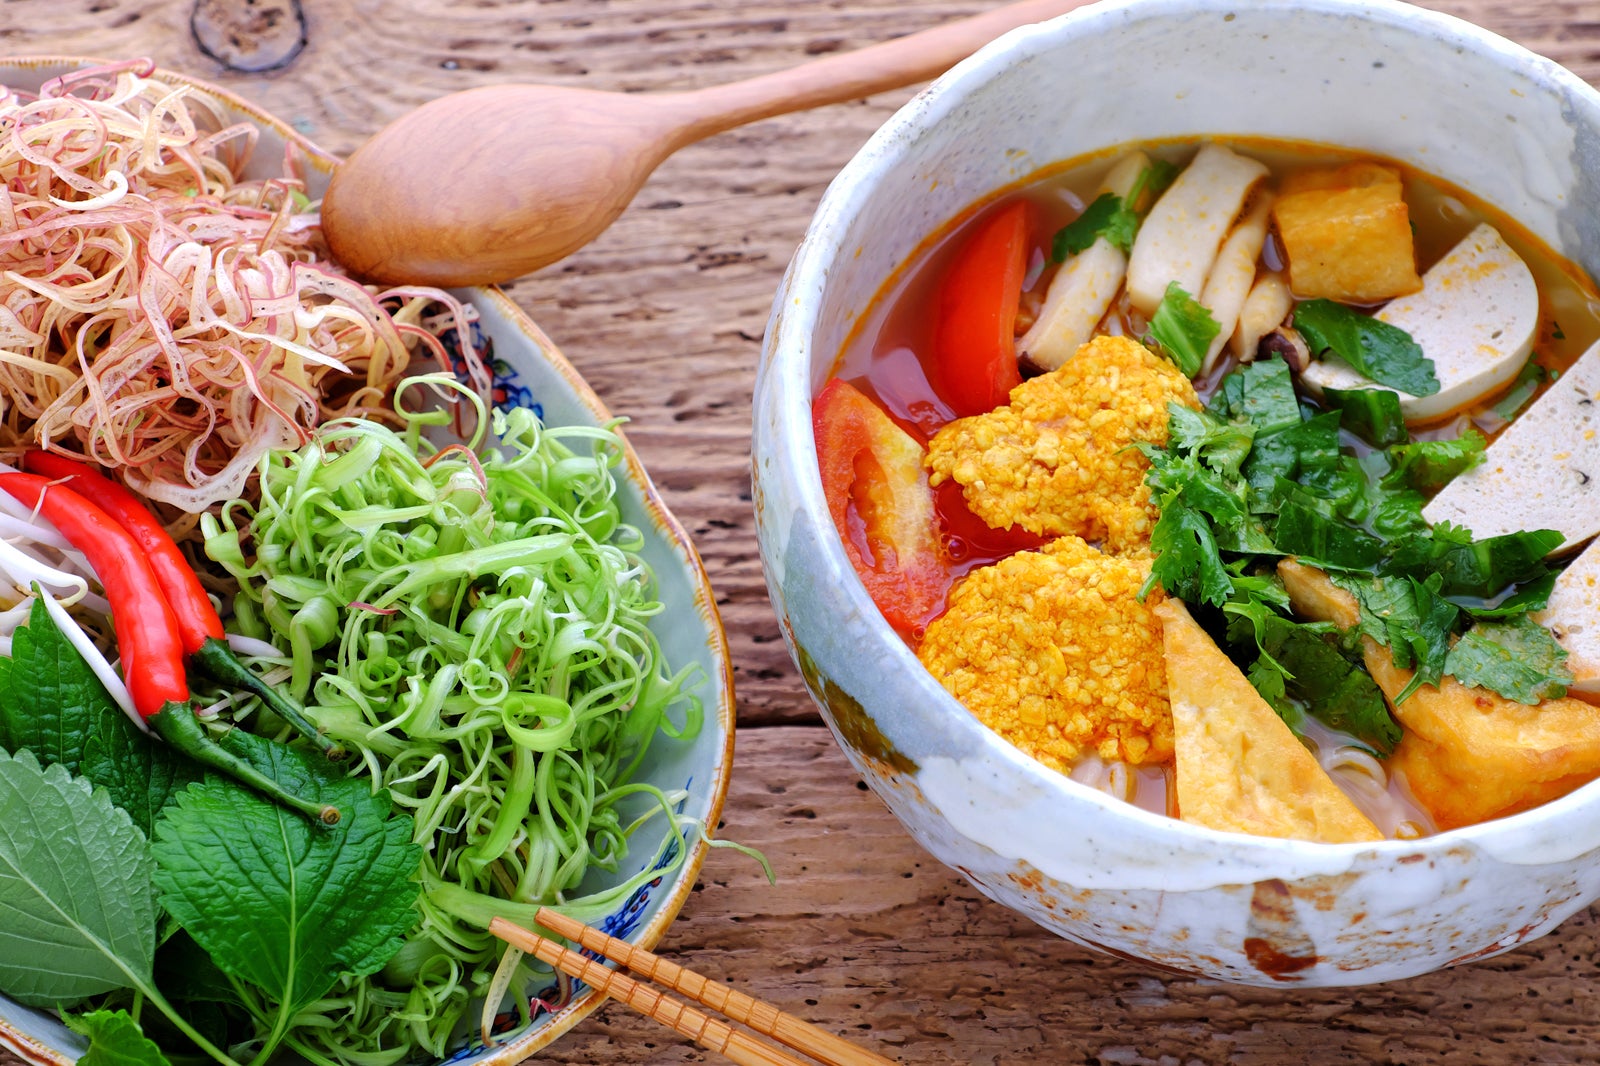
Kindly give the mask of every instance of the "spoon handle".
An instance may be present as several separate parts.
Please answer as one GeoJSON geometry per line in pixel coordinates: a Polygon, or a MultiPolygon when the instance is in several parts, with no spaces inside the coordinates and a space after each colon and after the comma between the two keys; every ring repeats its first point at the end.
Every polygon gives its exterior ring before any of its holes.
{"type": "Polygon", "coordinates": [[[888,41],[821,58],[789,69],[708,88],[675,94],[683,122],[684,144],[754,121],[860,98],[935,77],[998,36],[1017,27],[1051,18],[1084,6],[1091,0],[1020,0],[977,15],[953,21],[888,41]]]}

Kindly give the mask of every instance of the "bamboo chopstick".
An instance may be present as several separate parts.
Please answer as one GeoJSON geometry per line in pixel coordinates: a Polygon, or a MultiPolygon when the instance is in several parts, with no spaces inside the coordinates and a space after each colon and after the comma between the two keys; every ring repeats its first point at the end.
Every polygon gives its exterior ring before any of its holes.
{"type": "Polygon", "coordinates": [[[564,946],[496,917],[491,921],[490,930],[493,934],[573,977],[583,980],[598,990],[689,1037],[707,1049],[721,1054],[740,1066],[814,1066],[773,1046],[760,1041],[668,996],[661,990],[617,972],[564,946]]]}
{"type": "Polygon", "coordinates": [[[611,936],[553,910],[541,907],[535,916],[542,926],[609,958],[644,977],[679,992],[704,1005],[831,1066],[894,1066],[893,1062],[762,1001],[657,956],[644,949],[611,936]]]}

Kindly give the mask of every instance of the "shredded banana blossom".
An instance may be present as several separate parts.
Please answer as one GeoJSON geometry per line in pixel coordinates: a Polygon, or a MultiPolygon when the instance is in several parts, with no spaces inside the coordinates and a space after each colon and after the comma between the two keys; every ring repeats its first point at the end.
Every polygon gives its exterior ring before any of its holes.
{"type": "MultiPolygon", "coordinates": [[[[240,495],[263,453],[308,442],[312,428],[334,417],[389,417],[392,388],[419,354],[449,370],[451,360],[437,338],[416,325],[425,310],[444,304],[465,337],[468,311],[445,292],[413,288],[379,293],[343,275],[329,259],[292,145],[280,176],[257,181],[240,178],[260,133],[250,122],[227,122],[222,107],[191,86],[162,81],[143,60],[77,71],[44,84],[37,96],[0,89],[0,455],[35,446],[79,454],[113,470],[143,495],[192,513],[240,495]]],[[[490,383],[470,344],[461,344],[473,388],[485,394],[490,383]]]]}

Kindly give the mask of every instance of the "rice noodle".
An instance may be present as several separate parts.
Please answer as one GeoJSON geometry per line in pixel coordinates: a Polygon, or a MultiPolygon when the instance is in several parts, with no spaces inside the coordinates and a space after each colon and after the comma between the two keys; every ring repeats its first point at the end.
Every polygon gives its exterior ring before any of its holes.
{"type": "MultiPolygon", "coordinates": [[[[192,88],[155,79],[147,61],[135,61],[75,72],[47,83],[36,97],[0,90],[0,451],[13,456],[29,445],[81,454],[120,473],[135,490],[191,513],[240,494],[264,451],[305,443],[313,427],[334,416],[385,416],[392,388],[420,352],[451,368],[439,340],[415,324],[426,309],[443,304],[464,331],[467,314],[458,301],[438,290],[410,288],[379,294],[338,273],[330,262],[292,153],[280,178],[238,180],[259,135],[253,123],[225,123],[219,107],[192,88]]],[[[474,389],[486,393],[490,383],[470,343],[460,345],[474,389]]]]}
{"type": "Polygon", "coordinates": [[[1380,761],[1367,751],[1348,743],[1335,742],[1311,745],[1323,769],[1360,811],[1368,817],[1386,838],[1403,838],[1432,833],[1434,829],[1430,818],[1412,798],[1401,782],[1392,778],[1380,761]]]}

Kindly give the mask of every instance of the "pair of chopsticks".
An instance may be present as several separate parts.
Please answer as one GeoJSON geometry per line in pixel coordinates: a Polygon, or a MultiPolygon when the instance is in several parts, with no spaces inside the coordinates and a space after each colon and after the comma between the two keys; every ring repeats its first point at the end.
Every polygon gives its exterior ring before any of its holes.
{"type": "MultiPolygon", "coordinates": [[[[535,916],[540,925],[641,975],[768,1036],[829,1066],[895,1066],[891,1061],[754,998],[549,909],[541,908],[535,916]]],[[[629,977],[551,940],[497,917],[490,923],[490,931],[502,940],[658,1021],[741,1066],[815,1066],[665,994],[659,987],[629,977]]]]}

